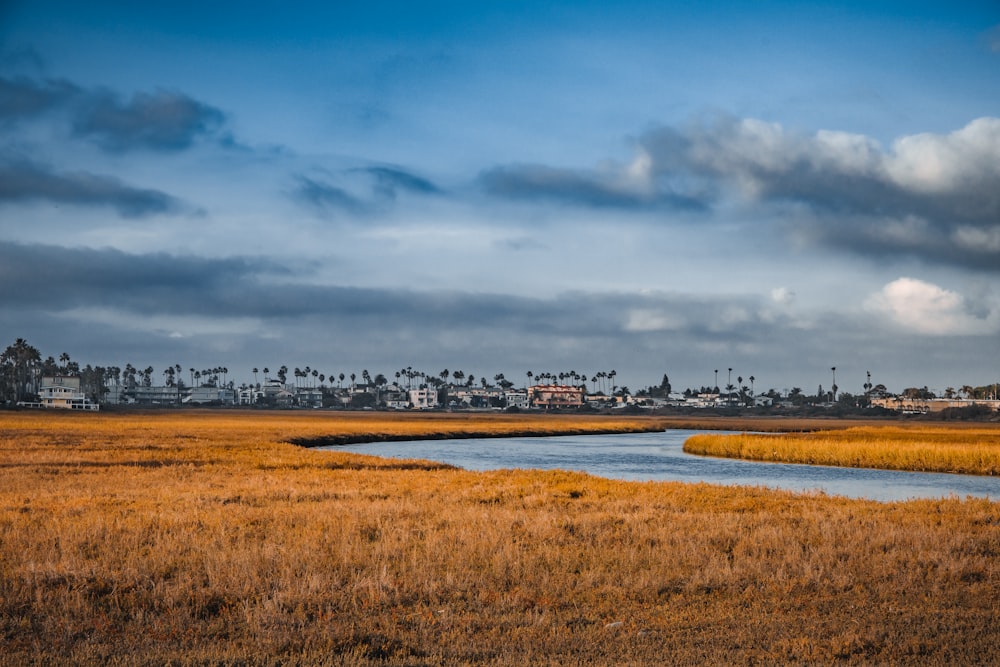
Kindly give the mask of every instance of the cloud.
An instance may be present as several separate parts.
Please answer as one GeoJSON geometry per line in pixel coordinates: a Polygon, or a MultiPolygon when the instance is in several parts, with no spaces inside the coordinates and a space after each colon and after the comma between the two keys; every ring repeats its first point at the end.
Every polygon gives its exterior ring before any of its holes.
{"type": "Polygon", "coordinates": [[[432,370],[460,367],[474,373],[577,370],[587,372],[616,367],[624,384],[657,381],[667,371],[675,382],[696,386],[712,382],[712,368],[732,367],[742,376],[756,375],[761,386],[809,386],[826,381],[829,367],[836,364],[845,391],[854,376],[859,392],[865,370],[873,370],[881,383],[890,381],[885,370],[895,368],[915,377],[899,381],[927,383],[931,368],[911,372],[913,358],[935,359],[937,376],[978,376],[983,353],[996,339],[998,305],[986,292],[974,300],[919,281],[896,281],[874,297],[866,314],[825,312],[803,319],[786,304],[775,304],[768,295],[697,295],[681,293],[570,292],[542,298],[476,292],[355,287],[315,283],[316,276],[262,257],[207,258],[160,253],[132,254],[110,249],[67,248],[0,242],[0,329],[26,338],[44,350],[87,350],[87,363],[220,364],[247,372],[252,366],[308,363],[327,370],[387,372],[401,364],[432,370]],[[943,345],[939,336],[980,336],[978,345],[943,345]],[[914,309],[923,317],[905,320],[914,309]],[[950,325],[924,325],[945,319],[950,325]]]}
{"type": "Polygon", "coordinates": [[[10,121],[33,117],[60,107],[77,98],[82,93],[78,87],[64,80],[48,80],[40,82],[26,77],[0,78],[0,121],[10,121]]]}
{"type": "Polygon", "coordinates": [[[779,304],[786,305],[792,304],[795,300],[796,295],[795,292],[786,287],[779,287],[771,290],[770,294],[772,301],[779,304]]]}
{"type": "Polygon", "coordinates": [[[308,205],[321,212],[328,212],[332,209],[358,214],[366,212],[368,208],[368,204],[344,189],[308,176],[299,175],[295,177],[296,184],[292,192],[293,198],[308,205]]]}
{"type": "Polygon", "coordinates": [[[44,202],[85,206],[110,206],[125,218],[139,218],[152,215],[178,212],[186,208],[179,200],[158,190],[138,188],[127,185],[112,177],[97,175],[83,171],[59,172],[37,163],[24,159],[0,159],[0,203],[44,202]]]}
{"type": "Polygon", "coordinates": [[[992,53],[1000,53],[1000,24],[987,31],[985,36],[987,47],[992,53]]]}
{"type": "MultiPolygon", "coordinates": [[[[242,259],[205,259],[173,256],[164,253],[136,255],[110,249],[67,248],[49,245],[0,242],[0,268],[2,299],[5,303],[49,309],[60,309],[69,306],[87,306],[121,304],[125,308],[145,312],[160,309],[172,310],[175,306],[172,298],[152,299],[153,294],[164,298],[170,293],[184,300],[201,291],[244,279],[249,275],[268,271],[272,266],[260,260],[242,259]],[[45,267],[45,280],[36,280],[37,267],[45,267]]],[[[184,308],[194,310],[199,306],[191,305],[184,308]]]]}
{"type": "Polygon", "coordinates": [[[173,151],[189,148],[197,139],[215,134],[225,122],[225,115],[219,110],[176,91],[159,90],[153,93],[136,93],[127,103],[110,91],[97,91],[89,93],[81,105],[73,122],[74,135],[92,139],[107,150],[118,152],[139,148],[162,151],[173,151]]]}
{"type": "Polygon", "coordinates": [[[387,198],[394,199],[398,190],[402,190],[419,194],[440,194],[441,190],[431,181],[399,168],[384,167],[369,167],[362,171],[375,178],[375,193],[387,198]]]}
{"type": "Polygon", "coordinates": [[[432,182],[399,167],[370,166],[362,168],[346,170],[336,176],[344,185],[331,183],[329,174],[324,174],[323,178],[300,174],[295,177],[295,184],[291,194],[294,199],[322,213],[329,213],[335,210],[358,216],[377,212],[381,207],[394,201],[400,192],[422,195],[439,195],[443,191],[432,182]]]}
{"type": "Polygon", "coordinates": [[[109,152],[123,152],[133,150],[176,151],[189,148],[199,139],[215,137],[225,146],[233,142],[230,136],[219,133],[226,121],[226,116],[222,111],[177,91],[158,90],[152,93],[138,92],[127,101],[108,89],[85,89],[63,79],[38,80],[26,77],[0,77],[0,119],[8,122],[29,120],[53,112],[66,113],[72,136],[92,141],[109,152]]]}
{"type": "Polygon", "coordinates": [[[907,256],[993,271],[1000,269],[1000,118],[980,118],[949,134],[926,133],[900,137],[887,149],[868,136],[837,131],[795,132],[775,123],[725,116],[681,127],[659,127],[646,132],[636,140],[636,157],[629,165],[608,164],[599,169],[569,169],[538,165],[499,166],[480,173],[479,181],[488,193],[502,198],[555,201],[598,208],[639,209],[743,209],[750,219],[779,221],[800,237],[865,256],[907,256]]]}
{"type": "Polygon", "coordinates": [[[577,170],[528,164],[501,166],[482,171],[477,180],[488,194],[502,198],[520,200],[550,200],[583,207],[637,209],[663,208],[690,210],[703,210],[705,206],[702,196],[681,194],[668,189],[652,187],[643,171],[640,156],[637,168],[610,168],[600,171],[577,170]]]}
{"type": "Polygon", "coordinates": [[[380,323],[387,326],[501,330],[583,338],[668,329],[698,334],[722,335],[734,326],[743,327],[742,336],[770,321],[763,300],[741,297],[694,297],[657,293],[643,295],[570,293],[548,299],[453,291],[420,292],[403,289],[361,288],[314,284],[294,269],[257,257],[204,258],[164,254],[131,254],[111,249],[88,249],[0,242],[0,301],[12,307],[60,310],[71,308],[114,308],[145,317],[154,313],[229,318],[291,319],[312,317],[380,323]],[[36,280],[37,268],[44,265],[46,280],[36,280]]]}
{"type": "Polygon", "coordinates": [[[879,292],[871,296],[865,303],[866,309],[885,317],[900,328],[914,333],[935,336],[958,335],[986,335],[1000,331],[1000,308],[986,309],[974,306],[958,293],[917,279],[902,277],[885,285],[879,292]]]}

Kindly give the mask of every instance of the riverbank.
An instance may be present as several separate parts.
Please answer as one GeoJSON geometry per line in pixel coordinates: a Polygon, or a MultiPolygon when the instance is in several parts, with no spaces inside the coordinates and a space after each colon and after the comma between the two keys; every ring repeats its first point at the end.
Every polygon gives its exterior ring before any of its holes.
{"type": "MultiPolygon", "coordinates": [[[[345,421],[309,414],[205,414],[175,416],[0,414],[0,631],[6,664],[350,664],[354,665],[533,664],[877,663],[975,663],[992,654],[1000,637],[994,604],[1000,595],[1000,512],[995,502],[959,499],[884,503],[699,484],[618,482],[570,472],[517,470],[475,473],[425,461],[384,459],[288,445],[289,438],[339,434],[378,434],[376,417],[344,415],[345,421]]],[[[467,428],[449,418],[428,420],[425,430],[454,432],[467,428]]],[[[404,420],[386,431],[398,435],[417,426],[404,420]]],[[[525,428],[505,419],[496,429],[525,428]]],[[[467,427],[493,430],[483,421],[467,427]]]]}

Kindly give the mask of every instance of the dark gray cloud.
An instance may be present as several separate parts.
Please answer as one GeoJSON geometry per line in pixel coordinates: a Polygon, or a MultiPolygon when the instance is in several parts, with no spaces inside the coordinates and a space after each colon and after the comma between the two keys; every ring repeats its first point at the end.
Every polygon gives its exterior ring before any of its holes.
{"type": "Polygon", "coordinates": [[[32,306],[48,310],[85,306],[121,304],[127,309],[140,309],[144,312],[161,308],[166,303],[149,297],[171,293],[186,298],[197,292],[242,279],[252,272],[261,271],[264,267],[252,269],[248,259],[204,259],[157,254],[133,255],[112,249],[69,248],[46,245],[29,245],[0,241],[0,282],[3,302],[12,306],[32,306]]]}
{"type": "Polygon", "coordinates": [[[127,100],[107,89],[85,89],[71,82],[60,79],[39,80],[27,77],[0,77],[0,121],[23,121],[56,111],[66,114],[72,135],[96,143],[107,151],[120,152],[139,149],[159,151],[175,151],[189,148],[199,139],[215,138],[224,145],[232,144],[232,137],[221,133],[227,118],[222,111],[177,91],[158,90],[152,93],[139,92],[127,100]]]}
{"type": "Polygon", "coordinates": [[[420,194],[440,194],[441,190],[431,181],[399,168],[382,166],[380,167],[370,167],[362,170],[375,179],[375,190],[378,195],[391,199],[395,197],[398,190],[420,194]]]}
{"type": "Polygon", "coordinates": [[[300,174],[295,177],[296,184],[291,193],[294,199],[320,212],[327,214],[337,211],[357,216],[374,213],[395,200],[400,192],[422,195],[439,195],[443,191],[431,181],[398,167],[373,166],[348,170],[336,176],[343,185],[330,182],[331,177],[325,173],[322,178],[300,174]]]}
{"type": "Polygon", "coordinates": [[[75,116],[72,129],[75,135],[93,140],[106,149],[112,151],[124,151],[138,148],[167,151],[181,150],[190,147],[196,140],[216,134],[225,122],[225,115],[219,110],[176,91],[159,90],[153,93],[137,93],[126,102],[110,91],[97,91],[89,93],[75,116]]]}
{"type": "Polygon", "coordinates": [[[292,191],[293,198],[321,212],[327,213],[333,210],[355,214],[365,213],[369,209],[369,204],[340,187],[303,175],[299,175],[295,177],[296,183],[292,191]]]}
{"type": "Polygon", "coordinates": [[[700,210],[705,208],[706,202],[697,195],[674,192],[664,187],[652,188],[625,173],[611,174],[551,167],[540,165],[512,165],[492,168],[481,173],[478,179],[481,186],[490,194],[498,197],[523,200],[549,200],[586,207],[635,209],[662,208],[700,210]]]}
{"type": "Polygon", "coordinates": [[[515,199],[551,200],[598,208],[696,208],[741,205],[749,218],[778,222],[800,237],[855,253],[879,257],[912,256],[925,260],[987,270],[1000,270],[1000,118],[980,118],[949,134],[920,134],[898,138],[888,149],[866,136],[825,130],[810,134],[791,131],[778,125],[751,119],[721,118],[682,127],[660,127],[646,132],[636,140],[637,156],[633,163],[596,170],[575,170],[532,165],[498,167],[481,173],[480,182],[491,195],[515,199]]]}
{"type": "Polygon", "coordinates": [[[0,301],[12,307],[54,310],[92,306],[111,307],[138,315],[162,313],[233,318],[293,319],[314,317],[335,319],[370,320],[391,327],[456,327],[466,330],[504,329],[511,332],[582,337],[670,331],[708,337],[721,336],[737,324],[746,332],[765,322],[764,304],[756,300],[712,298],[702,299],[663,294],[645,295],[568,293],[550,300],[507,295],[442,291],[422,293],[404,289],[362,288],[312,284],[303,276],[297,281],[295,271],[272,260],[250,257],[217,259],[163,254],[130,254],[112,249],[90,249],[0,242],[0,301]],[[44,279],[39,281],[39,267],[44,267],[44,279]]]}
{"type": "Polygon", "coordinates": [[[251,366],[308,364],[328,372],[389,372],[407,364],[429,371],[459,367],[474,374],[503,372],[513,379],[523,378],[525,372],[618,370],[620,384],[658,383],[664,372],[679,386],[711,385],[714,369],[734,368],[733,377],[756,375],[758,389],[800,386],[810,392],[828,383],[830,366],[837,366],[841,390],[859,390],[869,369],[878,382],[903,386],[979,378],[982,359],[1000,353],[1000,340],[994,335],[952,338],[969,344],[942,345],[941,338],[902,331],[885,336],[878,318],[831,312],[804,319],[773,299],[743,295],[698,296],[663,292],[642,294],[573,292],[545,298],[452,291],[424,291],[318,285],[286,266],[256,257],[204,258],[163,254],[130,254],[108,249],[77,249],[0,242],[0,331],[12,339],[22,335],[49,355],[87,349],[85,363],[198,364],[225,365],[248,381],[251,366]],[[912,369],[912,353],[930,359],[947,359],[935,368],[912,369]]]}
{"type": "Polygon", "coordinates": [[[59,172],[38,163],[21,158],[0,158],[0,203],[25,203],[42,202],[88,206],[107,206],[113,208],[121,215],[128,218],[139,218],[157,214],[181,212],[186,208],[179,200],[159,190],[138,188],[123,183],[117,179],[83,171],[59,172]]]}
{"type": "Polygon", "coordinates": [[[10,121],[33,117],[63,106],[77,98],[82,93],[78,87],[65,80],[52,80],[38,81],[25,77],[0,78],[0,121],[10,121]]]}

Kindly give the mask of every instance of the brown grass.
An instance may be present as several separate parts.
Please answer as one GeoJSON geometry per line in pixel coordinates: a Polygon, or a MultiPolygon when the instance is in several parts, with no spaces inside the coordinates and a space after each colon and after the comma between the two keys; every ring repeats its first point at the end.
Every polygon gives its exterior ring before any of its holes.
{"type": "MultiPolygon", "coordinates": [[[[386,460],[282,444],[287,438],[407,432],[416,436],[424,417],[351,416],[207,413],[190,415],[0,415],[0,664],[573,664],[687,664],[728,663],[963,664],[993,662],[1000,637],[1000,505],[983,500],[915,501],[889,504],[769,491],[667,483],[625,483],[558,471],[466,472],[426,462],[386,460]]],[[[580,427],[575,420],[434,419],[423,422],[427,431],[580,427]]],[[[589,421],[594,429],[624,428],[624,420],[589,421]]]]}
{"type": "Polygon", "coordinates": [[[686,441],[684,448],[688,453],[755,460],[885,469],[992,475],[1000,475],[1000,425],[939,425],[911,424],[888,426],[869,426],[804,433],[719,435],[707,434],[694,436],[686,441]]]}

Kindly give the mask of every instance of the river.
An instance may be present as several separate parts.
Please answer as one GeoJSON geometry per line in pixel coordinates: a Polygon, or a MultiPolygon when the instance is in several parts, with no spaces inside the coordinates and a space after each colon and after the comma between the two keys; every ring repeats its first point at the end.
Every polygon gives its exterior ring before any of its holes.
{"type": "Polygon", "coordinates": [[[458,466],[470,470],[487,470],[517,468],[573,470],[613,479],[646,481],[650,480],[696,482],[731,485],[759,486],[796,491],[819,490],[831,495],[887,501],[956,496],[1000,498],[1000,478],[980,476],[908,472],[755,462],[695,456],[683,452],[683,443],[690,436],[701,431],[669,430],[655,433],[574,436],[431,440],[369,443],[323,448],[386,457],[426,459],[458,466]]]}

